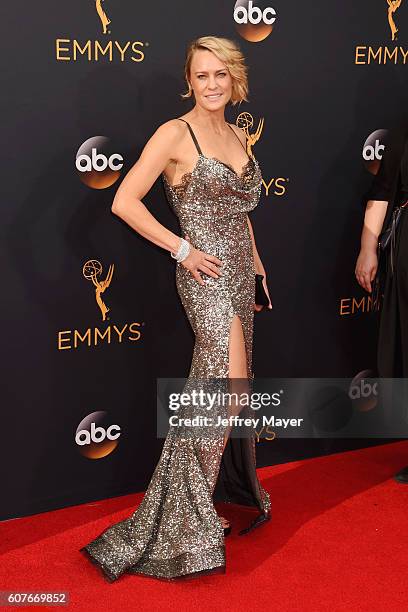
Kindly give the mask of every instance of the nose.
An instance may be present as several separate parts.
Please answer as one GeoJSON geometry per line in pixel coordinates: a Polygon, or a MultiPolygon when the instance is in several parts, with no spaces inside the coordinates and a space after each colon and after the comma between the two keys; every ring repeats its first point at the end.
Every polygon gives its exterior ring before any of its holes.
{"type": "Polygon", "coordinates": [[[213,90],[217,88],[217,84],[215,78],[215,76],[212,76],[210,75],[208,83],[208,89],[213,90]]]}

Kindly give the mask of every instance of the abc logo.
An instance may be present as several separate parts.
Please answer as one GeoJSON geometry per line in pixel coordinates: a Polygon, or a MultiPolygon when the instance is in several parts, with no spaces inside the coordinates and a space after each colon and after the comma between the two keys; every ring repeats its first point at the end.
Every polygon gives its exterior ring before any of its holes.
{"type": "Polygon", "coordinates": [[[116,182],[120,175],[120,171],[123,167],[123,157],[115,151],[113,146],[108,138],[101,136],[97,136],[88,139],[81,145],[77,152],[75,164],[81,181],[91,188],[98,189],[103,189],[109,187],[116,182]]]}
{"type": "Polygon", "coordinates": [[[349,396],[353,403],[353,407],[360,412],[367,412],[373,409],[377,405],[378,397],[378,380],[373,377],[373,372],[369,370],[365,370],[360,372],[355,376],[350,384],[349,391],[349,396]]]}
{"type": "Polygon", "coordinates": [[[79,448],[81,454],[91,459],[98,459],[106,456],[112,452],[116,447],[118,443],[117,441],[121,434],[121,429],[119,425],[109,423],[106,411],[98,411],[90,414],[81,421],[77,428],[75,436],[75,441],[79,448]]]}
{"type": "Polygon", "coordinates": [[[383,129],[379,129],[370,134],[364,144],[362,154],[364,163],[367,170],[372,174],[377,175],[385,148],[388,130],[383,129]]]}
{"type": "Polygon", "coordinates": [[[237,31],[245,40],[252,42],[259,42],[267,38],[272,31],[274,22],[276,21],[276,13],[275,9],[269,6],[265,6],[266,2],[258,0],[256,6],[253,0],[238,0],[235,5],[233,13],[237,31]]]}

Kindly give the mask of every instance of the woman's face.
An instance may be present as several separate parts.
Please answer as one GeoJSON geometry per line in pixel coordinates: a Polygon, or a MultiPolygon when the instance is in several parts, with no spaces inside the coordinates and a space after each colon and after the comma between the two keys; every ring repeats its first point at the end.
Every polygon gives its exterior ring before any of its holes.
{"type": "Polygon", "coordinates": [[[225,64],[220,60],[209,50],[200,49],[194,52],[190,67],[190,81],[195,97],[196,103],[208,110],[217,110],[225,106],[229,102],[232,92],[232,79],[229,71],[225,64]]]}

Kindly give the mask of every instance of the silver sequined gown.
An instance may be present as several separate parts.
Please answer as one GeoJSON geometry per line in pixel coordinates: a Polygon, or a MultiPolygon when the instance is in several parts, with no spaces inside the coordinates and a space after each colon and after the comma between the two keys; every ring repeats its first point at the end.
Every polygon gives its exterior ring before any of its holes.
{"type": "MultiPolygon", "coordinates": [[[[184,438],[170,427],[160,458],[141,504],[130,517],[110,527],[81,549],[91,561],[101,568],[106,579],[113,582],[124,573],[140,574],[169,579],[199,572],[225,571],[225,552],[223,528],[214,507],[214,500],[252,506],[261,513],[270,511],[270,497],[259,483],[256,472],[255,438],[230,438],[223,453],[223,435],[216,438],[184,438]]],[[[229,378],[229,334],[233,315],[237,314],[241,320],[246,349],[248,379],[252,382],[252,347],[255,283],[252,244],[247,221],[247,213],[255,208],[259,202],[262,178],[258,162],[250,157],[240,176],[229,166],[218,160],[203,155],[191,126],[187,124],[199,155],[194,171],[184,175],[179,185],[172,186],[162,174],[167,197],[179,220],[182,232],[196,248],[216,256],[222,261],[222,275],[217,279],[204,275],[207,284],[201,286],[180,263],[176,268],[176,282],[179,295],[195,335],[195,346],[188,380],[218,378],[229,378]]]]}

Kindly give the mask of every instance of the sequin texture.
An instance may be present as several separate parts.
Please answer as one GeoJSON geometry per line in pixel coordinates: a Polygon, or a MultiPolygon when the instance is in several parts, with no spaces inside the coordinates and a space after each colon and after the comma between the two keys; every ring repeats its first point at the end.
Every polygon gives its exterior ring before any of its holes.
{"type": "MultiPolygon", "coordinates": [[[[246,350],[248,378],[253,380],[252,363],[253,307],[255,291],[255,273],[251,240],[246,215],[259,204],[262,179],[258,161],[250,158],[239,175],[228,165],[217,159],[206,157],[200,151],[194,171],[185,174],[178,185],[172,186],[162,174],[167,197],[180,222],[181,236],[187,234],[195,247],[222,260],[222,275],[217,279],[204,275],[206,285],[200,285],[182,264],[176,264],[176,285],[182,303],[195,335],[195,345],[189,375],[190,383],[196,379],[229,378],[229,336],[232,319],[236,313],[241,320],[246,350]]],[[[223,460],[223,438],[185,438],[170,427],[159,460],[141,504],[130,517],[111,526],[81,550],[100,568],[108,581],[114,581],[126,572],[170,579],[200,572],[225,571],[225,550],[223,529],[214,506],[214,493],[218,478],[228,484],[228,475],[223,460]]],[[[237,491],[231,482],[220,498],[225,502],[246,504],[266,513],[270,508],[270,497],[259,483],[256,473],[255,438],[229,439],[227,450],[233,442],[232,451],[245,458],[245,477],[237,491]]]]}

